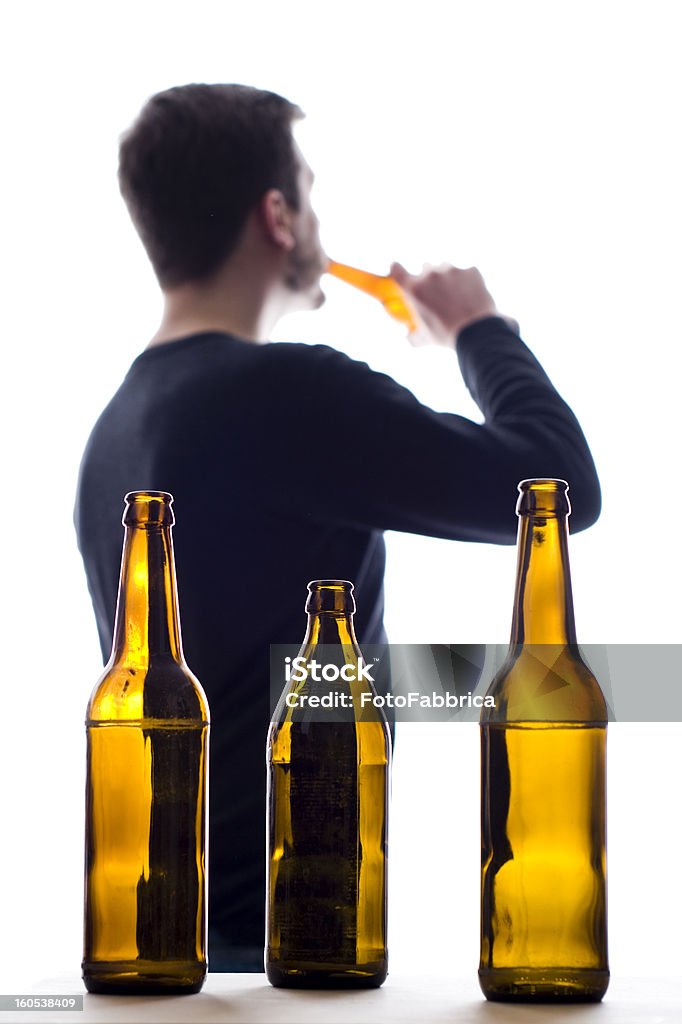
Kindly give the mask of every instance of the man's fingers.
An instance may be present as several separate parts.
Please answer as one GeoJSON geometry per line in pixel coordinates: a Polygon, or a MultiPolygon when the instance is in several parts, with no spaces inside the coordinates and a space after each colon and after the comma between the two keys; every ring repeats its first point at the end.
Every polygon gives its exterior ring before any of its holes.
{"type": "Polygon", "coordinates": [[[413,278],[413,276],[398,262],[392,262],[390,268],[390,276],[400,284],[403,285],[408,285],[413,278]]]}

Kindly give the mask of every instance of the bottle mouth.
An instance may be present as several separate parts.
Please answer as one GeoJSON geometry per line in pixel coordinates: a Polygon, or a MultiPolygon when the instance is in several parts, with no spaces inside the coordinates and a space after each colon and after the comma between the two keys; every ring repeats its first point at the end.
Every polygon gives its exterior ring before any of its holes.
{"type": "Polygon", "coordinates": [[[123,515],[123,525],[173,525],[175,521],[172,505],[174,498],[169,492],[150,490],[137,490],[126,493],[125,498],[126,505],[123,515]]]}
{"type": "Polygon", "coordinates": [[[306,613],[333,612],[347,614],[355,612],[355,603],[353,595],[354,587],[352,582],[344,580],[315,580],[308,583],[309,595],[306,604],[306,613]]]}
{"type": "Polygon", "coordinates": [[[518,484],[519,497],[516,509],[518,515],[531,514],[545,515],[549,514],[560,515],[570,515],[571,507],[568,495],[569,485],[566,480],[555,478],[535,478],[523,480],[518,484]]]}

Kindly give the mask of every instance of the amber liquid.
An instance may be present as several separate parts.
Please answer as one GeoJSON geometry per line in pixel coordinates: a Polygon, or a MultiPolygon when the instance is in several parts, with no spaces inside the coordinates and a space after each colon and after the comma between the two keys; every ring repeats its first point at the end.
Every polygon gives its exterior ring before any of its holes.
{"type": "Polygon", "coordinates": [[[389,315],[405,325],[410,333],[417,330],[419,325],[418,315],[403,289],[392,277],[376,274],[354,267],[332,261],[328,261],[327,272],[379,300],[389,315]]]}
{"type": "Polygon", "coordinates": [[[206,897],[202,837],[204,832],[207,723],[183,719],[146,719],[131,721],[89,721],[88,744],[86,867],[84,981],[89,992],[114,993],[190,993],[200,991],[206,972],[204,909],[206,897]]]}
{"type": "Polygon", "coordinates": [[[608,984],[606,935],[605,793],[605,727],[566,722],[556,724],[523,722],[482,725],[482,929],[480,981],[488,999],[595,1001],[601,999],[608,984]]]}
{"type": "Polygon", "coordinates": [[[267,977],[273,985],[295,987],[375,987],[381,985],[387,974],[386,931],[386,882],[388,771],[386,725],[379,722],[321,722],[293,723],[289,721],[271,727],[268,773],[269,851],[269,888],[266,963],[267,977]]]}

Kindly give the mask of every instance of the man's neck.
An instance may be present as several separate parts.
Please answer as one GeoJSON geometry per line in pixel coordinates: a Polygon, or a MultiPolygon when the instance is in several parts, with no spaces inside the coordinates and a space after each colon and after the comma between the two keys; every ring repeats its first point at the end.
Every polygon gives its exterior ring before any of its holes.
{"type": "Polygon", "coordinates": [[[275,324],[286,309],[286,294],[283,288],[253,273],[252,269],[239,261],[232,262],[207,281],[189,282],[164,291],[164,311],[159,329],[149,343],[150,347],[191,335],[211,331],[230,334],[257,343],[267,342],[275,324]]]}

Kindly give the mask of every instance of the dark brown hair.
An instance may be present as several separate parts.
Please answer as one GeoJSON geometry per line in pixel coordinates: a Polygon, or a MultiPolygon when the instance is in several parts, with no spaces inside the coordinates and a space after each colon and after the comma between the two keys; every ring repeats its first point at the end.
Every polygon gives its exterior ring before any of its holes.
{"type": "Polygon", "coordinates": [[[120,144],[119,182],[123,196],[162,287],[168,287],[210,276],[235,248],[247,216],[268,189],[277,187],[294,209],[298,208],[297,165],[291,129],[293,121],[303,115],[298,107],[275,93],[235,84],[189,84],[158,93],[149,100],[120,144]]]}

